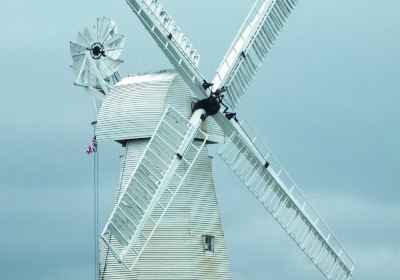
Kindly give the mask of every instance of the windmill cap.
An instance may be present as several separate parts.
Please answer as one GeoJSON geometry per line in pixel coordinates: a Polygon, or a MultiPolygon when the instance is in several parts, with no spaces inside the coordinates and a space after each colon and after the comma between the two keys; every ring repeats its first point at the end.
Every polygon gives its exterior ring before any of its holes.
{"type": "MultiPolygon", "coordinates": [[[[139,74],[131,75],[118,82],[104,101],[97,117],[97,127],[96,131],[98,141],[122,141],[132,139],[137,139],[150,138],[153,134],[165,110],[168,106],[172,106],[185,117],[190,118],[192,110],[192,104],[195,100],[194,95],[186,84],[177,72],[173,70],[163,70],[163,71],[143,73],[139,74]]],[[[223,132],[212,118],[207,118],[201,129],[209,134],[209,143],[221,143],[223,140],[223,132]]]]}

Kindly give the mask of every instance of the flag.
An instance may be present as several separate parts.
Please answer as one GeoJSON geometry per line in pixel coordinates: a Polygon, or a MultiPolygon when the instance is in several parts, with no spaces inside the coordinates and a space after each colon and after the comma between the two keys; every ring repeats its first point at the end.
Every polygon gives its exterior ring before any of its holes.
{"type": "Polygon", "coordinates": [[[94,136],[91,142],[90,142],[86,151],[88,155],[92,153],[92,152],[96,152],[97,150],[97,143],[96,136],[94,136]]]}

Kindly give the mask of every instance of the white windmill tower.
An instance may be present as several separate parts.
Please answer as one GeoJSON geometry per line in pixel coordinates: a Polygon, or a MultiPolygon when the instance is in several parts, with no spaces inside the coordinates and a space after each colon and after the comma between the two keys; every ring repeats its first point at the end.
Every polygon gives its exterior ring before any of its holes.
{"type": "MultiPolygon", "coordinates": [[[[199,155],[191,176],[181,187],[174,203],[167,213],[154,239],[160,239],[149,244],[149,254],[142,256],[148,260],[144,261],[132,272],[120,264],[109,249],[101,245],[99,271],[100,279],[156,279],[152,274],[157,273],[160,280],[169,277],[173,279],[193,279],[193,270],[202,279],[230,279],[229,267],[211,171],[211,161],[206,145],[199,155]],[[167,254],[168,258],[160,262],[160,258],[167,254]],[[205,245],[210,246],[207,252],[204,248],[205,245]],[[155,255],[154,250],[162,251],[155,255]]],[[[192,110],[191,105],[196,99],[180,75],[175,70],[166,70],[129,76],[119,81],[114,79],[112,85],[107,80],[105,90],[101,86],[102,69],[95,66],[106,63],[107,53],[93,57],[93,46],[98,46],[104,39],[96,37],[103,25],[111,25],[114,31],[109,40],[114,41],[111,37],[122,38],[121,34],[117,36],[114,22],[105,18],[97,20],[91,29],[85,28],[84,34],[78,33],[78,41],[83,35],[92,38],[87,45],[76,47],[77,43],[71,42],[72,57],[83,56],[78,67],[73,67],[76,73],[82,73],[75,84],[82,85],[97,97],[103,100],[97,119],[96,134],[98,141],[117,141],[125,147],[125,153],[122,158],[120,181],[117,187],[117,199],[125,188],[144,150],[168,106],[172,104],[177,111],[176,116],[190,118],[192,110]],[[78,82],[85,77],[90,83],[78,82]]],[[[205,141],[210,144],[223,142],[223,133],[214,120],[208,119],[201,128],[208,133],[199,133],[194,145],[204,145],[205,141]]],[[[106,28],[108,34],[112,28],[106,28]]],[[[118,246],[114,240],[108,240],[118,246]]],[[[104,45],[104,51],[109,49],[104,45]]],[[[113,50],[117,47],[109,47],[113,50]]],[[[123,46],[119,45],[118,50],[123,46]]],[[[123,40],[118,41],[123,44],[123,40]]]]}
{"type": "MultiPolygon", "coordinates": [[[[126,0],[129,5],[175,68],[175,70],[131,76],[120,81],[109,91],[98,116],[98,141],[115,140],[126,146],[126,153],[123,161],[118,199],[101,235],[105,245],[105,262],[101,265],[103,279],[230,279],[229,271],[207,149],[209,143],[223,142],[219,154],[259,202],[276,220],[327,279],[350,279],[355,264],[282,167],[256,133],[244,122],[238,122],[234,110],[261,64],[298,0],[272,0],[256,1],[238,34],[222,62],[212,83],[207,82],[198,70],[199,56],[180,29],[157,0],[126,0]]],[[[93,61],[95,57],[89,56],[92,48],[85,51],[85,59],[93,61]]]]}

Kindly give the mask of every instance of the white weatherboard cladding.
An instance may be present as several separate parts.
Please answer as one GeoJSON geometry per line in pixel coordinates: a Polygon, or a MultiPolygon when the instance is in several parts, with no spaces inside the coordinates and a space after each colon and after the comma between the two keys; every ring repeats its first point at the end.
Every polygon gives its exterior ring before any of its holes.
{"type": "MultiPolygon", "coordinates": [[[[106,280],[122,279],[126,280],[163,279],[182,279],[210,280],[231,279],[228,261],[212,175],[211,162],[206,146],[200,154],[187,180],[180,190],[152,239],[149,243],[140,260],[133,271],[129,272],[123,265],[118,263],[115,258],[102,243],[101,249],[100,278],[106,280]],[[214,254],[204,253],[203,245],[203,235],[214,235],[214,254]]],[[[149,139],[129,140],[126,145],[126,153],[121,165],[121,178],[117,193],[126,185],[149,139]]]]}
{"type": "MultiPolygon", "coordinates": [[[[180,76],[174,70],[166,70],[154,73],[141,74],[125,78],[121,81],[111,90],[109,95],[105,100],[98,115],[97,122],[97,140],[99,141],[139,139],[151,137],[165,109],[170,105],[187,118],[191,117],[191,105],[194,95],[180,76]]],[[[223,133],[212,117],[208,117],[201,129],[209,134],[208,141],[222,143],[223,141],[223,133]]]]}

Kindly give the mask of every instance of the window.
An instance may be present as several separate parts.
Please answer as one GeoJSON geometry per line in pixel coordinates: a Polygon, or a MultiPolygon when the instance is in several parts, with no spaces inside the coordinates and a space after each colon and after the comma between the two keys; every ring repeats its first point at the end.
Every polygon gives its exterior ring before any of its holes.
{"type": "Polygon", "coordinates": [[[203,242],[204,250],[206,253],[209,252],[213,253],[214,251],[214,236],[208,235],[203,235],[203,242]]]}

